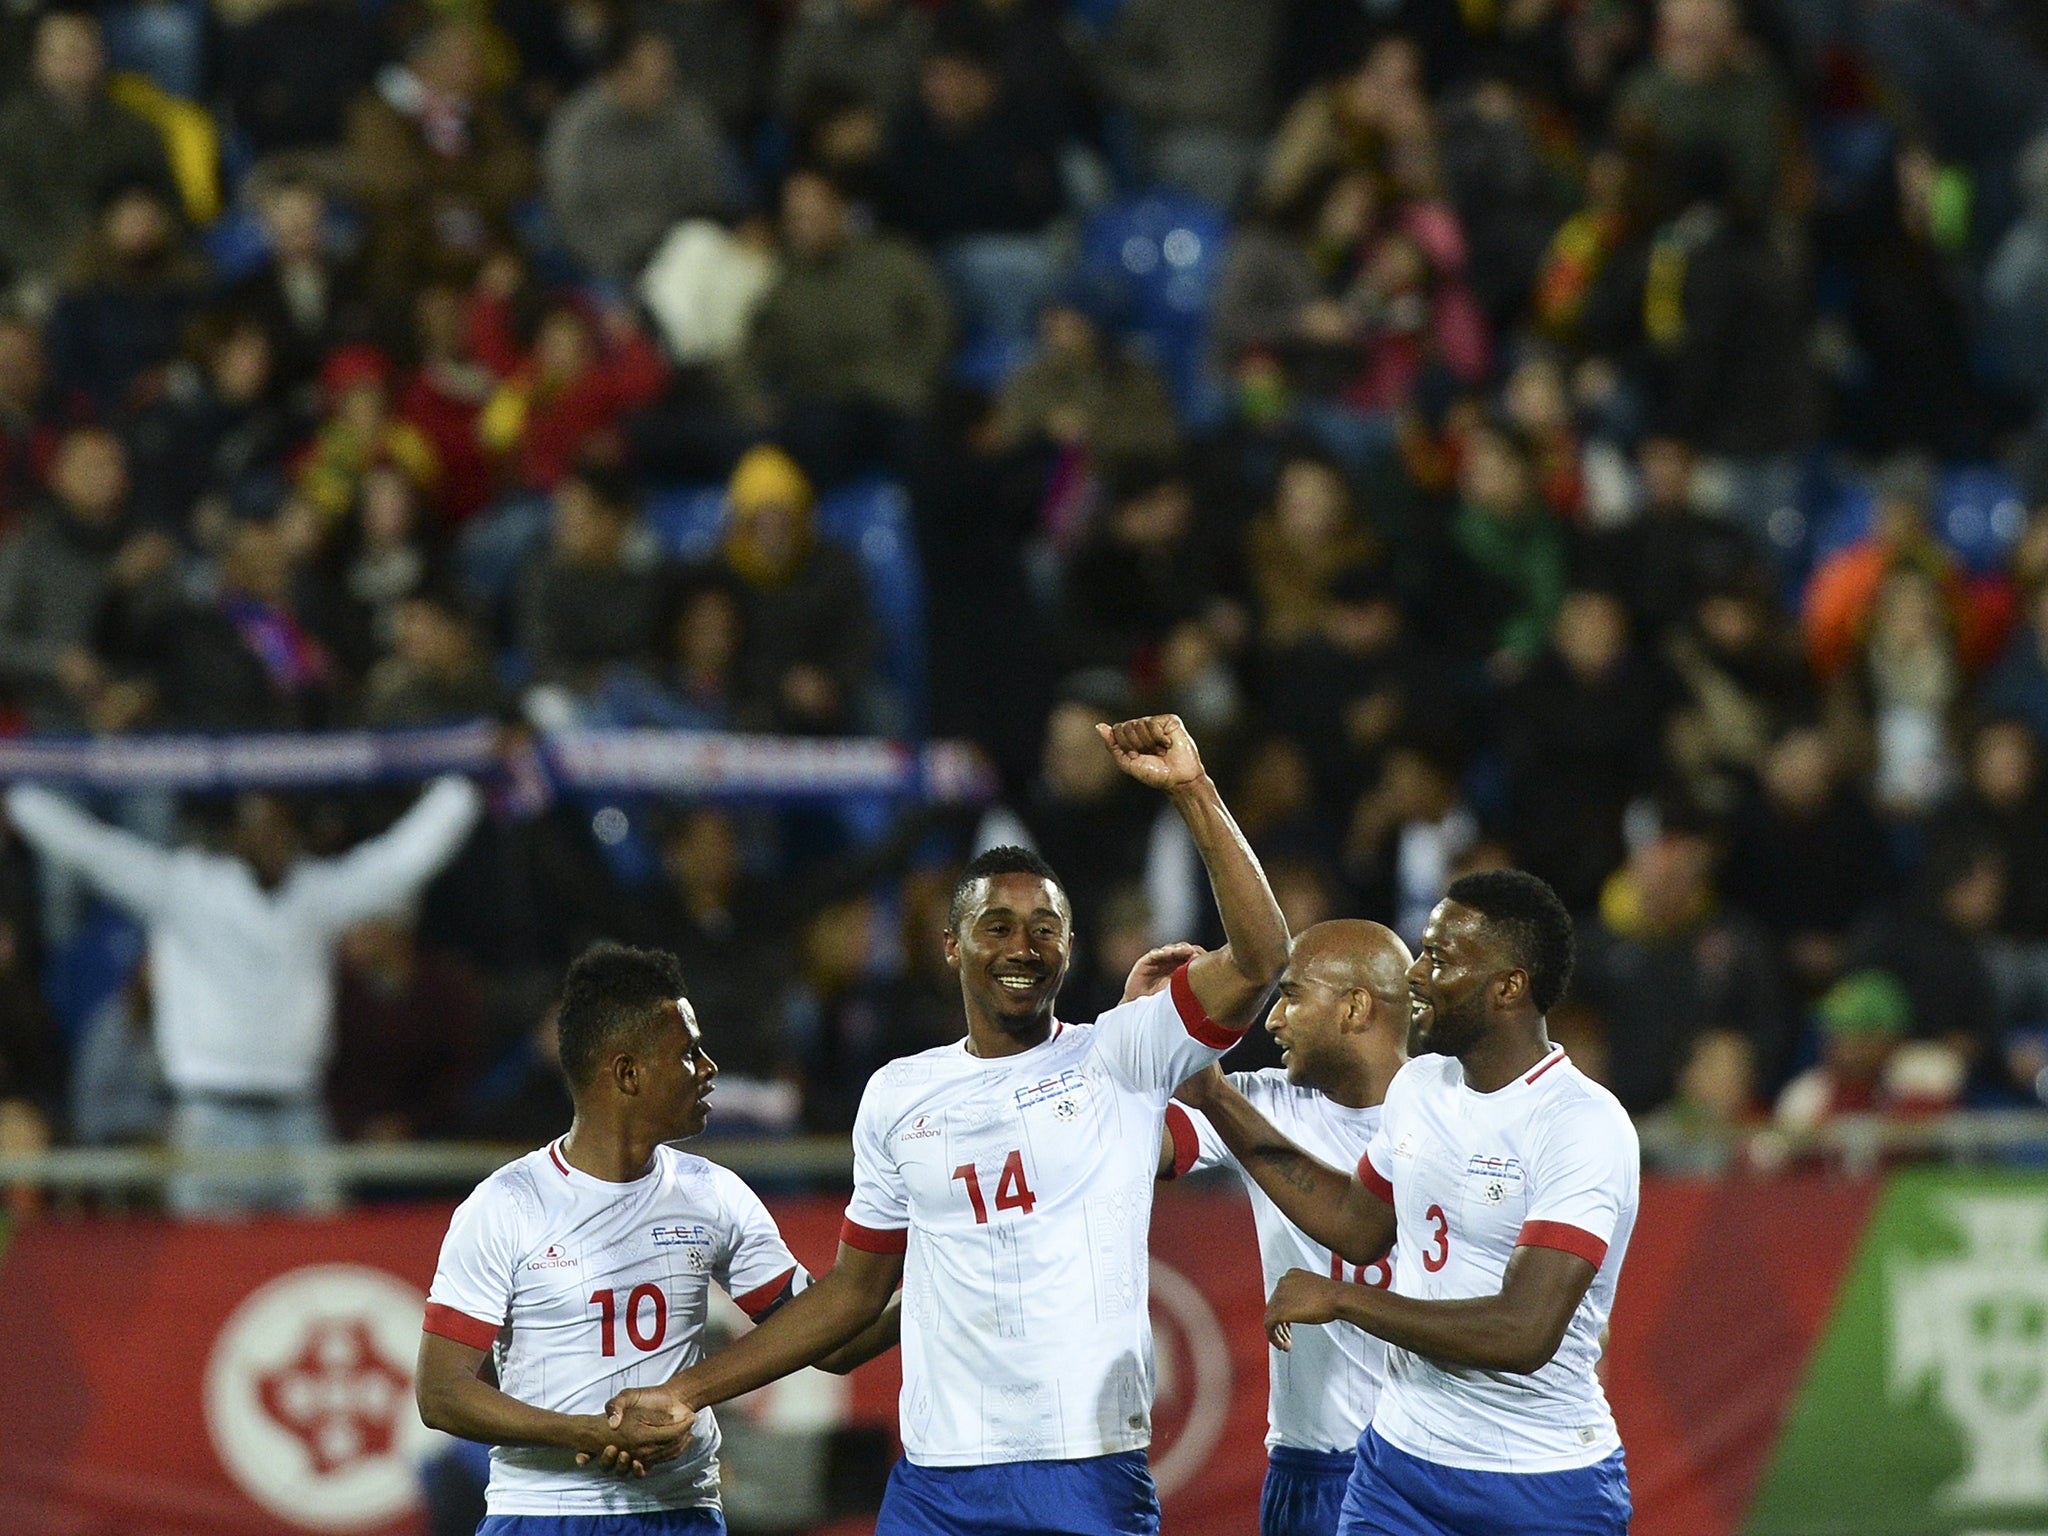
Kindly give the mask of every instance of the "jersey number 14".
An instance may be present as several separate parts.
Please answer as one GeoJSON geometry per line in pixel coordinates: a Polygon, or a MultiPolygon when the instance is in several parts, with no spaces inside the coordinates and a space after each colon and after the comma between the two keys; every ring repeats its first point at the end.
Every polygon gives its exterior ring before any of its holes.
{"type": "MultiPolygon", "coordinates": [[[[996,1211],[1016,1210],[1028,1216],[1035,1208],[1036,1197],[1026,1181],[1020,1150],[1012,1150],[1007,1155],[996,1187],[995,1207],[996,1211]]],[[[986,1224],[990,1217],[974,1163],[965,1163],[956,1168],[951,1176],[954,1180],[963,1181],[978,1224],[986,1224]]]]}

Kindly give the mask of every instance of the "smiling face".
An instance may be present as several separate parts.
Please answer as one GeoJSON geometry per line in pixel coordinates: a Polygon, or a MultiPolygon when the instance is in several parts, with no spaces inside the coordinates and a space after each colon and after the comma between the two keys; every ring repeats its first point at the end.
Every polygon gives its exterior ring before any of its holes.
{"type": "Polygon", "coordinates": [[[686,998],[663,1005],[664,1018],[638,1062],[649,1116],[663,1140],[677,1140],[697,1135],[707,1127],[717,1066],[704,1047],[693,1006],[686,998]]]}
{"type": "Polygon", "coordinates": [[[1345,1023],[1370,1009],[1370,998],[1362,988],[1348,987],[1316,973],[1314,963],[1298,954],[1291,958],[1264,1026],[1282,1050],[1282,1064],[1292,1085],[1324,1089],[1333,1080],[1345,1023]]]}
{"type": "Polygon", "coordinates": [[[1515,982],[1525,989],[1528,981],[1521,971],[1509,965],[1497,947],[1488,940],[1482,914],[1446,900],[1432,911],[1420,949],[1407,973],[1410,995],[1411,1041],[1418,1052],[1459,1056],[1478,1042],[1487,1029],[1492,991],[1515,982]]]}
{"type": "Polygon", "coordinates": [[[989,875],[977,881],[959,923],[946,937],[946,962],[958,973],[970,1021],[978,1018],[1005,1034],[1025,1036],[1047,1024],[1069,964],[1071,947],[1071,912],[1064,892],[1055,884],[1029,872],[989,875]]]}

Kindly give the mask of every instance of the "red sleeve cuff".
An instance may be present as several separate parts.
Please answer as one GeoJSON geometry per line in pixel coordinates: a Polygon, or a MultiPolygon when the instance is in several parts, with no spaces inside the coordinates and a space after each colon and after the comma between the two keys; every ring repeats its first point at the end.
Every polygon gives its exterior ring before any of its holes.
{"type": "Polygon", "coordinates": [[[869,1253],[884,1255],[901,1254],[907,1251],[908,1229],[875,1229],[862,1226],[848,1217],[843,1220],[840,1238],[842,1243],[869,1253]]]}
{"type": "Polygon", "coordinates": [[[1174,1155],[1170,1177],[1176,1179],[1185,1175],[1193,1168],[1199,1153],[1199,1141],[1192,1120],[1186,1110],[1176,1103],[1169,1103],[1166,1110],[1166,1126],[1172,1140],[1174,1155]]]}
{"type": "Polygon", "coordinates": [[[1390,1206],[1395,1205],[1395,1194],[1391,1181],[1379,1172],[1366,1155],[1360,1158],[1356,1172],[1361,1184],[1372,1194],[1390,1206]]]}
{"type": "Polygon", "coordinates": [[[1217,1050],[1228,1050],[1242,1038],[1244,1030],[1230,1031],[1209,1018],[1188,981],[1189,966],[1185,964],[1173,973],[1169,985],[1170,994],[1184,1027],[1189,1035],[1204,1045],[1217,1050]]]}
{"type": "Polygon", "coordinates": [[[765,1284],[743,1295],[733,1298],[737,1305],[752,1319],[759,1321],[764,1314],[788,1296],[796,1271],[793,1266],[765,1284]]]}
{"type": "Polygon", "coordinates": [[[475,1318],[445,1305],[430,1302],[426,1305],[423,1325],[424,1331],[476,1349],[487,1350],[493,1347],[501,1330],[501,1324],[475,1318]]]}
{"type": "Polygon", "coordinates": [[[1565,1223],[1541,1221],[1528,1221],[1521,1227],[1516,1246],[1537,1246],[1560,1250],[1585,1259],[1597,1270],[1603,1262],[1608,1246],[1606,1241],[1582,1229],[1565,1223]]]}

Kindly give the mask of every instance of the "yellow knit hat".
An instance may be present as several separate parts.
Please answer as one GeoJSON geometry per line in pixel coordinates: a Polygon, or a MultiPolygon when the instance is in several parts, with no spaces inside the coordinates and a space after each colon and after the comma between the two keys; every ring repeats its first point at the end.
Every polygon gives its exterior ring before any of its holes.
{"type": "Polygon", "coordinates": [[[815,494],[811,483],[800,467],[782,450],[771,445],[761,445],[748,450],[735,467],[727,488],[728,499],[734,510],[743,512],[765,504],[795,505],[807,509],[812,505],[815,494]]]}

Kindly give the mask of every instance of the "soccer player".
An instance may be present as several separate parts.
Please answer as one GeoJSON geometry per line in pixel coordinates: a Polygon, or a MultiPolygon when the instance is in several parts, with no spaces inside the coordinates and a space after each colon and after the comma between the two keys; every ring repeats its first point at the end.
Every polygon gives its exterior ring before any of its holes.
{"type": "Polygon", "coordinates": [[[1288,1219],[1352,1264],[1369,1265],[1398,1243],[1393,1287],[1384,1291],[1296,1268],[1275,1287],[1266,1316],[1270,1336],[1285,1350],[1297,1325],[1349,1322],[1390,1345],[1386,1383],[1359,1447],[1337,1528],[1346,1536],[1602,1536],[1626,1531],[1631,1509],[1619,1437],[1595,1370],[1638,1200],[1637,1136],[1615,1097],[1580,1073],[1548,1038],[1544,1015],[1565,991],[1574,957],[1571,919],[1547,884],[1521,871],[1494,871],[1460,878],[1433,912],[1407,982],[1423,1051],[1393,1078],[1378,1129],[1352,1176],[1333,1169],[1278,1132],[1246,1097],[1213,1072],[1185,1090],[1245,1169],[1288,1219]]]}
{"type": "MultiPolygon", "coordinates": [[[[567,1135],[493,1173],[458,1207],[443,1245],[426,1312],[417,1372],[419,1412],[428,1426],[493,1446],[483,1536],[705,1536],[725,1530],[718,1498],[718,1428],[711,1414],[640,1416],[609,1426],[604,1405],[620,1388],[664,1381],[700,1356],[710,1284],[720,1286],[759,1321],[809,1285],[759,1198],[730,1170],[663,1144],[704,1130],[716,1075],[673,955],[599,944],[578,957],[566,977],[559,1021],[561,1060],[575,1103],[574,1121],[567,1135]],[[623,1480],[578,1470],[577,1456],[619,1445],[634,1460],[657,1443],[669,1455],[640,1479],[623,1480]],[[496,1386],[478,1375],[487,1352],[495,1353],[496,1386]]],[[[868,1356],[858,1340],[822,1365],[844,1371],[868,1356]]]]}
{"type": "MultiPolygon", "coordinates": [[[[1397,934],[1377,923],[1347,920],[1320,923],[1297,936],[1265,1026],[1282,1048],[1282,1069],[1229,1075],[1227,1082],[1297,1144],[1335,1167],[1355,1167],[1378,1128],[1387,1087],[1407,1059],[1409,950],[1397,934]]],[[[1332,1326],[1296,1331],[1291,1352],[1274,1350],[1269,1361],[1269,1464],[1261,1499],[1260,1536],[1333,1536],[1358,1440],[1371,1419],[1385,1373],[1386,1344],[1354,1327],[1332,1326]]],[[[1175,1177],[1205,1167],[1226,1166],[1247,1180],[1268,1291],[1294,1268],[1384,1289],[1392,1277],[1392,1255],[1348,1268],[1332,1251],[1294,1225],[1251,1179],[1206,1119],[1173,1103],[1167,1110],[1170,1170],[1175,1177]]]]}
{"type": "MultiPolygon", "coordinates": [[[[1100,729],[1122,770],[1170,796],[1205,861],[1229,943],[1186,962],[1165,988],[1075,1028],[1053,1018],[1071,947],[1070,905],[1055,873],[1027,849],[995,848],[970,863],[954,895],[945,947],[960,980],[968,1025],[966,1040],[893,1062],[869,1080],[854,1125],[854,1187],[835,1268],[774,1318],[676,1379],[669,1390],[698,1409],[754,1388],[809,1363],[875,1324],[900,1279],[904,1379],[898,1420],[904,1449],[884,1499],[877,1536],[991,1536],[1027,1532],[1067,1536],[1147,1536],[1158,1529],[1157,1499],[1146,1463],[1154,1385],[1148,1306],[1148,1226],[1166,1105],[1175,1086],[1236,1043],[1287,960],[1288,931],[1264,877],[1176,716],[1154,716],[1100,729]]],[[[652,1415],[660,1394],[626,1393],[617,1408],[652,1415]]]]}

